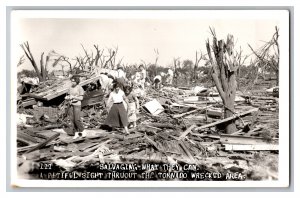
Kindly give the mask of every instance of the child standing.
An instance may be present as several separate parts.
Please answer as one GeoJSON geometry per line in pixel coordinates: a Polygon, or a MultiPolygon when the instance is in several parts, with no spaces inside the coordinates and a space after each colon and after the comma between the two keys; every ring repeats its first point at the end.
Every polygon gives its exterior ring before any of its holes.
{"type": "Polygon", "coordinates": [[[136,124],[137,118],[137,114],[139,107],[139,101],[136,95],[133,90],[133,87],[131,87],[127,86],[126,89],[125,93],[127,97],[128,101],[128,121],[129,123],[133,123],[133,127],[134,129],[137,125],[136,124]]]}
{"type": "Polygon", "coordinates": [[[120,85],[119,83],[115,83],[113,87],[113,91],[110,94],[107,102],[107,106],[109,111],[108,115],[105,121],[105,124],[110,126],[113,127],[124,127],[125,133],[129,134],[127,126],[128,124],[128,119],[127,112],[124,105],[124,100],[127,104],[128,107],[128,101],[126,97],[124,92],[120,89],[120,85]],[[112,106],[111,104],[112,102],[112,106]]]}

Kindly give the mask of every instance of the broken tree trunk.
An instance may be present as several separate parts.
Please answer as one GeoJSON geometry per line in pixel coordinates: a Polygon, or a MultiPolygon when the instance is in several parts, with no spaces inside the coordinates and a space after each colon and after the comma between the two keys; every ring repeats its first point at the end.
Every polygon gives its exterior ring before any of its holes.
{"type": "MultiPolygon", "coordinates": [[[[234,115],[234,103],[236,92],[237,85],[236,78],[236,73],[239,65],[238,65],[241,53],[234,54],[234,39],[232,35],[227,35],[227,41],[221,40],[218,41],[215,32],[211,30],[213,37],[213,44],[214,45],[210,46],[210,44],[207,40],[206,46],[211,66],[212,66],[212,78],[223,102],[225,114],[225,119],[234,115]],[[214,51],[214,57],[210,51],[212,46],[213,53],[214,51]]],[[[231,121],[227,123],[226,129],[226,133],[232,133],[236,131],[236,127],[234,121],[231,121]]]]}

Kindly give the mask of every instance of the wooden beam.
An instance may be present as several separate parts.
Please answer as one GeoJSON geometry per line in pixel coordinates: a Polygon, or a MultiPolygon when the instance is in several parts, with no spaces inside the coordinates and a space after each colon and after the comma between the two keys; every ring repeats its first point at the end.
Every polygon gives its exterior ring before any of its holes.
{"type": "MultiPolygon", "coordinates": [[[[148,142],[152,144],[158,151],[162,151],[155,142],[146,135],[144,136],[147,141],[148,139],[148,142]]],[[[164,152],[164,151],[163,150],[163,152],[164,152]]]]}
{"type": "Polygon", "coordinates": [[[273,144],[278,142],[277,139],[273,139],[270,141],[266,140],[265,138],[257,137],[242,136],[238,135],[231,135],[224,134],[220,135],[220,140],[222,144],[244,144],[251,145],[268,144],[273,144]]]}
{"type": "Polygon", "coordinates": [[[196,109],[185,113],[173,115],[173,118],[179,118],[189,114],[194,113],[201,110],[204,110],[212,106],[211,104],[210,106],[209,106],[202,108],[198,108],[196,109]]]}
{"type": "Polygon", "coordinates": [[[239,113],[225,119],[221,120],[205,125],[204,125],[200,127],[195,128],[196,126],[197,125],[193,125],[188,128],[179,138],[180,139],[182,139],[191,132],[191,131],[194,127],[196,131],[197,129],[198,131],[209,127],[215,126],[222,123],[227,122],[231,120],[236,119],[236,118],[244,116],[253,112],[259,111],[258,110],[258,108],[254,108],[254,109],[249,110],[245,112],[239,113]]]}
{"type": "Polygon", "coordinates": [[[237,145],[225,144],[225,150],[230,151],[228,150],[235,151],[244,151],[249,150],[253,151],[264,150],[279,150],[279,145],[277,144],[265,144],[253,145],[245,144],[241,145],[237,145]]]}
{"type": "Polygon", "coordinates": [[[278,101],[279,99],[275,97],[270,97],[260,96],[246,95],[239,95],[242,97],[247,98],[251,98],[265,100],[273,100],[278,101]]]}
{"type": "Polygon", "coordinates": [[[55,139],[61,134],[57,133],[55,134],[46,140],[38,144],[32,148],[25,152],[25,153],[29,153],[41,148],[45,146],[50,142],[55,139]]]}
{"type": "Polygon", "coordinates": [[[191,162],[192,163],[196,163],[196,159],[194,157],[190,152],[186,145],[185,144],[182,140],[179,140],[178,144],[180,145],[180,146],[184,151],[188,157],[191,162]]]}
{"type": "Polygon", "coordinates": [[[17,140],[25,140],[32,143],[29,144],[35,143],[39,143],[40,142],[36,140],[38,139],[34,139],[36,138],[24,132],[20,131],[18,131],[17,134],[17,140]]]}
{"type": "Polygon", "coordinates": [[[168,123],[151,123],[147,126],[149,127],[150,126],[161,129],[164,128],[166,128],[175,129],[175,125],[168,123]]]}
{"type": "Polygon", "coordinates": [[[188,134],[192,131],[192,129],[196,127],[197,125],[194,124],[192,125],[180,136],[178,140],[181,140],[182,139],[188,134]]]}
{"type": "Polygon", "coordinates": [[[22,101],[22,106],[24,107],[31,106],[37,104],[37,102],[34,98],[30,98],[30,99],[22,101]]]}
{"type": "Polygon", "coordinates": [[[202,130],[202,129],[218,125],[219,124],[227,122],[232,120],[246,115],[254,112],[258,111],[258,108],[256,108],[240,113],[236,114],[230,117],[217,121],[203,126],[195,128],[195,130],[202,130]]]}

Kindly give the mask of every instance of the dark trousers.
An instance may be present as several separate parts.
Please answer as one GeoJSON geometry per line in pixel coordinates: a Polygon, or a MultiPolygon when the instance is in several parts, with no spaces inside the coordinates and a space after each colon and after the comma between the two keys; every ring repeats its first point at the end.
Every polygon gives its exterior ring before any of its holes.
{"type": "Polygon", "coordinates": [[[80,119],[81,111],[81,105],[71,105],[69,110],[69,114],[71,122],[70,131],[68,134],[70,135],[74,135],[76,131],[77,132],[81,132],[85,129],[84,128],[82,124],[80,119]]]}

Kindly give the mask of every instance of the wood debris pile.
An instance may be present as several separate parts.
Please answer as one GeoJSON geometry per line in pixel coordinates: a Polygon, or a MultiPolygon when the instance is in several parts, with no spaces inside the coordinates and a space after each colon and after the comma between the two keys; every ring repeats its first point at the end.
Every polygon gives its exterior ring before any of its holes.
{"type": "MultiPolygon", "coordinates": [[[[90,95],[98,97],[98,101],[90,100],[83,108],[82,119],[87,132],[87,137],[74,140],[64,132],[68,127],[68,121],[63,104],[56,106],[57,116],[37,113],[40,109],[21,109],[23,115],[31,115],[31,117],[26,117],[24,122],[18,126],[17,137],[17,150],[20,174],[38,177],[39,169],[36,164],[47,163],[52,163],[52,169],[59,172],[68,171],[82,172],[96,169],[101,164],[144,164],[148,163],[177,165],[181,172],[186,165],[197,165],[197,170],[193,171],[189,169],[189,173],[205,172],[210,173],[223,173],[220,177],[199,178],[191,174],[186,178],[179,180],[254,180],[277,179],[278,147],[278,99],[272,96],[248,95],[237,93],[234,116],[224,119],[224,108],[220,98],[214,89],[204,89],[198,93],[191,89],[165,87],[159,91],[147,87],[147,95],[140,99],[141,108],[138,115],[137,128],[130,129],[130,134],[126,135],[120,130],[109,131],[102,125],[107,115],[104,102],[106,95],[94,93],[90,95]],[[224,123],[230,120],[235,120],[238,131],[232,134],[225,134],[224,123]],[[154,100],[158,101],[159,105],[150,108],[163,108],[162,112],[155,114],[145,105],[154,100]],[[227,178],[226,173],[239,173],[244,177],[227,178]],[[30,161],[31,166],[27,166],[30,161]]],[[[158,178],[154,176],[146,180],[172,180],[172,178],[158,178]]],[[[144,180],[146,179],[137,177],[136,179],[144,180]]],[[[106,173],[111,170],[102,170],[106,173]]],[[[112,179],[105,177],[101,179],[112,179]]],[[[138,170],[144,172],[148,170],[138,170]]]]}

